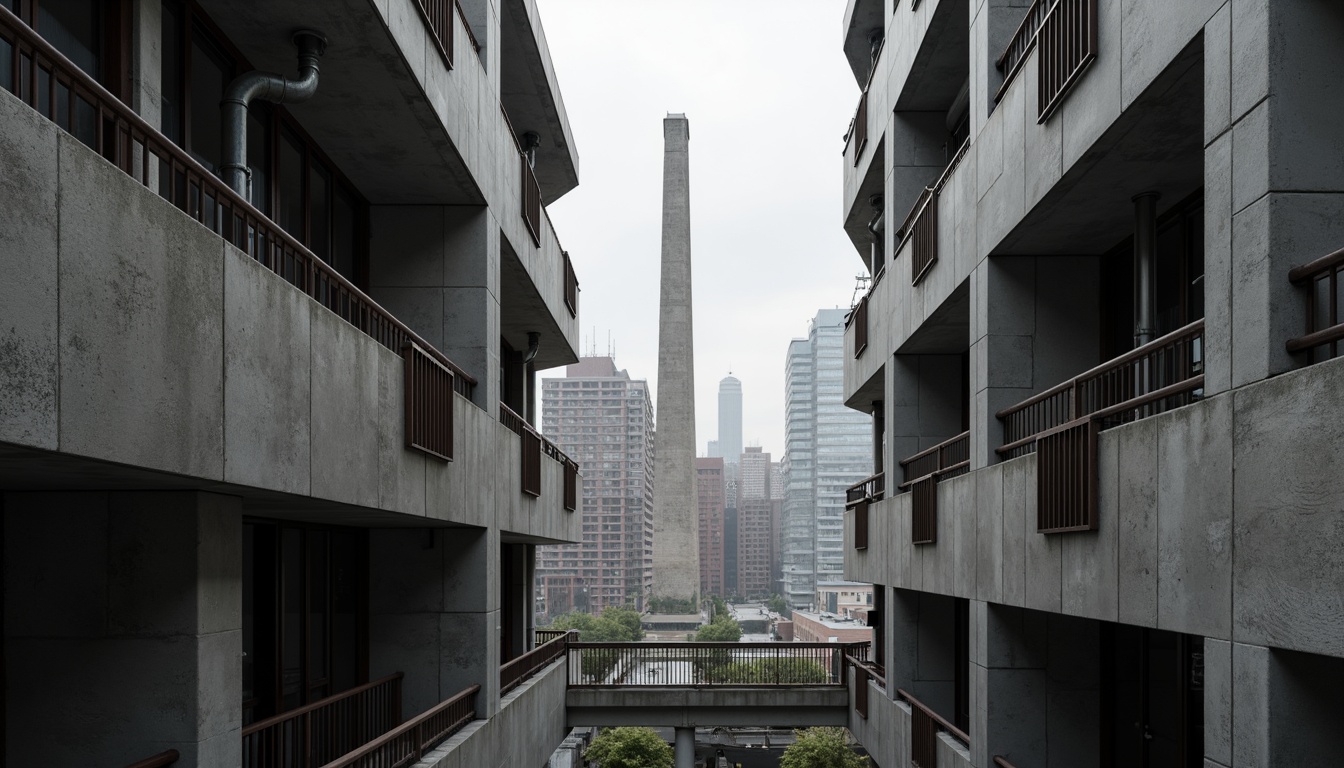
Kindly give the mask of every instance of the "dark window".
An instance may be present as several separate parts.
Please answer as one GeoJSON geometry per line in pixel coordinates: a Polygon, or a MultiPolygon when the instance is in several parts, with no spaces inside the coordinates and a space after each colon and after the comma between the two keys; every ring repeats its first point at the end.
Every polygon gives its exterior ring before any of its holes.
{"type": "Polygon", "coordinates": [[[102,8],[104,4],[99,0],[42,0],[37,4],[37,22],[35,29],[49,42],[81,69],[96,79],[102,79],[102,43],[103,29],[102,8]]]}
{"type": "Polygon", "coordinates": [[[193,35],[190,51],[189,74],[189,109],[187,114],[188,138],[186,149],[208,169],[218,174],[220,170],[222,147],[222,132],[220,106],[227,86],[233,76],[233,64],[227,57],[201,35],[193,35]]]}
{"type": "Polygon", "coordinates": [[[182,20],[175,3],[163,3],[161,11],[161,53],[160,86],[161,94],[160,109],[162,133],[173,142],[181,145],[184,140],[182,122],[183,82],[182,75],[184,70],[181,33],[182,20]]]}
{"type": "Polygon", "coordinates": [[[304,190],[305,173],[304,164],[304,148],[290,130],[282,127],[278,145],[276,182],[275,221],[290,234],[301,241],[305,241],[304,190]]]}

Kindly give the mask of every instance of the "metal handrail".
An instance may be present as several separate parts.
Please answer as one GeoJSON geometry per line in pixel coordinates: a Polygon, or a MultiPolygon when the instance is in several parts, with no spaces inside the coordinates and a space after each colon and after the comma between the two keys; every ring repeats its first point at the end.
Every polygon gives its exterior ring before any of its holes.
{"type": "Polygon", "coordinates": [[[899,464],[903,467],[934,454],[946,447],[948,447],[961,440],[969,437],[969,431],[966,431],[899,461],[899,464]]]}
{"type": "MultiPolygon", "coordinates": [[[[242,224],[243,246],[226,236],[226,240],[245,250],[255,241],[264,238],[248,236],[249,222],[265,223],[264,239],[280,240],[284,249],[303,257],[308,268],[365,307],[399,334],[393,345],[345,318],[353,326],[400,355],[403,340],[413,341],[453,372],[457,379],[475,386],[476,380],[329,265],[165,136],[88,75],[7,8],[0,3],[0,31],[9,33],[29,47],[52,65],[53,89],[58,76],[68,80],[89,96],[87,100],[98,115],[97,127],[98,145],[94,150],[102,153],[108,113],[121,124],[114,128],[116,147],[107,148],[122,160],[113,162],[121,170],[149,187],[149,159],[151,155],[163,162],[171,160],[172,165],[199,182],[200,210],[188,214],[203,224],[205,202],[226,208],[229,216],[228,227],[233,229],[236,217],[242,224]],[[142,168],[133,169],[137,139],[142,152],[142,168]],[[137,178],[136,170],[143,172],[143,178],[137,178]],[[215,197],[211,201],[206,189],[215,197]]],[[[161,197],[171,194],[175,183],[169,183],[169,190],[160,190],[161,197]]],[[[184,198],[177,207],[184,210],[188,203],[184,198]]],[[[262,253],[248,253],[261,262],[262,253]]],[[[36,78],[37,64],[35,60],[31,68],[36,78]]],[[[20,68],[16,67],[13,77],[18,78],[20,68]]],[[[77,97],[72,87],[71,101],[77,97]]]]}
{"type": "Polygon", "coordinates": [[[999,768],[1017,768],[1013,764],[1008,761],[1003,755],[995,755],[993,758],[993,764],[999,768]]]}
{"type": "Polygon", "coordinates": [[[969,735],[941,716],[920,701],[904,689],[898,688],[897,693],[898,697],[904,699],[913,707],[917,707],[927,715],[943,730],[969,747],[970,743],[969,735]]]}
{"type": "Polygon", "coordinates": [[[568,647],[570,661],[569,688],[659,687],[664,688],[718,688],[847,687],[843,666],[845,655],[864,657],[869,643],[691,642],[569,642],[568,647]],[[791,683],[783,678],[792,674],[818,672],[826,679],[791,683]],[[655,665],[629,679],[638,664],[655,665]],[[759,662],[774,662],[773,666],[757,668],[745,666],[759,662]]]}
{"type": "Polygon", "coordinates": [[[940,193],[950,179],[951,175],[959,166],[969,149],[970,141],[969,136],[954,154],[948,164],[931,185],[927,186],[916,200],[906,218],[896,233],[897,246],[895,250],[899,251],[911,234],[913,222],[924,209],[931,197],[940,193]]]}
{"type": "MultiPolygon", "coordinates": [[[[1288,276],[1290,283],[1297,286],[1308,284],[1307,306],[1308,332],[1304,335],[1287,340],[1285,347],[1290,354],[1313,350],[1317,347],[1344,340],[1344,321],[1338,299],[1338,283],[1344,268],[1344,248],[1305,264],[1292,268],[1288,276]],[[1314,328],[1317,318],[1317,291],[1310,285],[1318,280],[1328,280],[1327,291],[1329,298],[1325,321],[1334,324],[1318,329],[1314,328]]],[[[1330,357],[1338,353],[1337,347],[1332,347],[1328,352],[1330,357]]]]}
{"type": "Polygon", "coordinates": [[[169,749],[162,752],[126,766],[126,768],[163,768],[176,762],[180,757],[180,753],[175,749],[169,749]]]}
{"type": "Polygon", "coordinates": [[[502,696],[520,685],[545,667],[564,656],[570,639],[576,639],[579,634],[577,630],[570,630],[503,664],[500,669],[500,692],[502,696]]]}
{"type": "Polygon", "coordinates": [[[450,710],[463,704],[480,690],[481,686],[477,683],[363,746],[327,764],[324,768],[349,768],[385,749],[392,748],[398,741],[405,745],[404,754],[394,762],[378,762],[377,765],[410,765],[410,758],[419,758],[476,717],[474,705],[464,710],[458,718],[437,731],[426,733],[421,729],[450,710]]]}
{"type": "Polygon", "coordinates": [[[1344,265],[1344,249],[1340,249],[1310,262],[1291,268],[1287,276],[1291,284],[1301,284],[1333,267],[1344,265]]]}
{"type": "Polygon", "coordinates": [[[466,14],[461,4],[460,0],[454,0],[455,5],[458,13],[461,18],[469,40],[472,45],[475,52],[479,55],[481,47],[475,36],[471,26],[466,17],[466,14]]]}
{"type": "Polygon", "coordinates": [[[969,458],[944,466],[942,464],[942,452],[963,441],[967,442],[967,454],[969,454],[969,442],[970,432],[967,430],[934,446],[923,450],[898,462],[903,470],[918,461],[937,455],[939,459],[939,465],[933,470],[918,477],[904,480],[896,487],[900,490],[906,491],[916,482],[931,477],[936,479],[969,468],[970,464],[969,458]]]}
{"type": "Polygon", "coordinates": [[[243,728],[241,734],[244,738],[255,733],[281,723],[304,715],[342,700],[347,699],[392,681],[404,678],[404,672],[396,672],[392,674],[308,704],[253,723],[243,728]]]}
{"type": "Polygon", "coordinates": [[[864,500],[881,500],[885,494],[885,472],[879,472],[851,486],[846,489],[846,499],[847,505],[864,500]]]}
{"type": "Polygon", "coordinates": [[[882,689],[886,690],[886,683],[885,670],[867,660],[855,655],[846,654],[846,661],[853,666],[863,668],[868,676],[878,682],[882,689]]]}

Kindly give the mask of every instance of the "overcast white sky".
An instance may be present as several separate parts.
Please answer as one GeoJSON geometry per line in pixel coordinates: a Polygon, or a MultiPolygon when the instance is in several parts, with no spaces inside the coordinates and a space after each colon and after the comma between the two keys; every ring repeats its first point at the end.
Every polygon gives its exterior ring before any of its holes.
{"type": "MultiPolygon", "coordinates": [[[[844,0],[539,0],[538,5],[580,158],[580,186],[548,208],[562,244],[570,252],[581,282],[582,352],[606,353],[610,336],[619,366],[656,387],[661,226],[662,121],[667,112],[685,112],[689,118],[697,435],[697,456],[717,436],[717,382],[730,371],[744,383],[744,444],[760,444],[778,460],[783,454],[784,363],[789,339],[804,336],[816,309],[849,305],[861,263],[841,227],[842,138],[860,93],[840,49],[844,0]]],[[[560,368],[542,376],[564,375],[560,368]]]]}

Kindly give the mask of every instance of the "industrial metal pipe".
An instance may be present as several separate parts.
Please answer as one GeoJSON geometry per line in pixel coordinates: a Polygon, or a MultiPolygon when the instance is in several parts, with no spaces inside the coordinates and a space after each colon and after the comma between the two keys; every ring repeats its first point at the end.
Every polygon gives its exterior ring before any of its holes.
{"type": "Polygon", "coordinates": [[[297,103],[309,99],[316,91],[319,79],[318,59],[324,54],[327,42],[321,32],[304,28],[292,34],[292,39],[298,50],[298,64],[300,79],[291,80],[277,74],[251,70],[230,82],[221,104],[223,116],[223,176],[226,183],[237,193],[250,201],[250,187],[251,173],[247,165],[247,120],[249,103],[255,99],[276,103],[297,103]]]}
{"type": "Polygon", "coordinates": [[[694,768],[695,760],[695,727],[674,727],[674,748],[675,768],[694,768]]]}
{"type": "Polygon", "coordinates": [[[1156,205],[1160,193],[1149,191],[1132,197],[1135,209],[1134,218],[1134,344],[1135,348],[1155,339],[1155,288],[1156,228],[1156,205]]]}

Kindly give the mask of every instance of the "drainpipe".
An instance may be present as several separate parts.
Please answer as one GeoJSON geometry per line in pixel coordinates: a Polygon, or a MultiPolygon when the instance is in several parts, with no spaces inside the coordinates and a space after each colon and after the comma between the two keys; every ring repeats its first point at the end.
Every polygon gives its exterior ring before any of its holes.
{"type": "Polygon", "coordinates": [[[1156,207],[1159,193],[1149,191],[1135,196],[1132,200],[1135,208],[1134,228],[1134,344],[1136,348],[1155,339],[1155,319],[1154,315],[1155,287],[1156,207]]]}
{"type": "Polygon", "coordinates": [[[869,201],[870,207],[876,212],[866,227],[872,236],[870,264],[871,275],[875,276],[885,262],[884,245],[884,199],[881,194],[870,196],[869,201]]]}
{"type": "Polygon", "coordinates": [[[251,173],[247,165],[247,120],[249,103],[255,99],[276,103],[295,103],[307,100],[315,93],[319,78],[318,61],[325,51],[327,40],[321,33],[314,30],[304,29],[295,32],[291,38],[298,50],[298,63],[301,79],[290,80],[276,74],[257,71],[245,73],[229,84],[221,105],[223,116],[223,160],[222,167],[225,182],[238,194],[250,201],[250,187],[251,173]]]}

